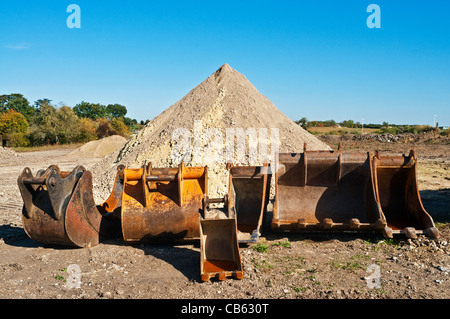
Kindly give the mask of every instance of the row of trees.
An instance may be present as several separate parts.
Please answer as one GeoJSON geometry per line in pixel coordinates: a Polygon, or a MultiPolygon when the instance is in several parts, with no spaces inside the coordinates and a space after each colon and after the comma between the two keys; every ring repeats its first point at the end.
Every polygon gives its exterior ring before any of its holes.
{"type": "Polygon", "coordinates": [[[128,136],[131,129],[137,125],[137,121],[126,117],[127,111],[126,107],[119,104],[104,105],[85,102],[81,102],[73,108],[65,105],[57,107],[51,104],[51,99],[38,99],[32,106],[22,94],[10,94],[8,95],[0,95],[0,131],[3,146],[13,147],[22,146],[36,146],[52,144],[82,143],[112,135],[128,136]]]}
{"type": "MultiPolygon", "coordinates": [[[[388,133],[392,134],[407,133],[411,133],[416,134],[433,130],[433,128],[429,125],[405,125],[389,124],[388,122],[384,122],[381,124],[364,124],[364,128],[378,129],[380,133],[388,133]]],[[[299,120],[294,121],[305,129],[313,127],[336,127],[357,128],[361,128],[362,124],[359,122],[355,122],[352,120],[345,120],[338,123],[333,120],[319,121],[309,121],[305,116],[299,120]]]]}
{"type": "MultiPolygon", "coordinates": [[[[305,129],[307,129],[310,127],[338,127],[357,128],[361,128],[362,124],[359,122],[355,122],[352,120],[345,120],[341,122],[336,122],[335,120],[315,121],[310,121],[305,117],[304,117],[299,120],[294,121],[305,129]]],[[[385,122],[381,125],[382,124],[364,124],[365,129],[366,128],[379,128],[383,127],[386,123],[385,122]]]]}

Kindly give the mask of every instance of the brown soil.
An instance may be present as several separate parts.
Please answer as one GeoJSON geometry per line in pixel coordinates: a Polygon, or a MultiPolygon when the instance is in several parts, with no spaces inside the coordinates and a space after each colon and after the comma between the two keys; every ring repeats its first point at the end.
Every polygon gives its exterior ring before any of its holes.
{"type": "MultiPolygon", "coordinates": [[[[228,279],[224,281],[213,280],[206,282],[200,281],[200,248],[198,244],[175,245],[169,244],[149,244],[127,245],[120,239],[106,241],[95,247],[83,249],[74,249],[41,244],[28,238],[21,226],[21,210],[22,202],[16,183],[17,177],[26,164],[34,171],[56,163],[63,169],[71,169],[81,161],[88,168],[102,160],[97,157],[78,159],[67,156],[69,149],[37,152],[21,153],[1,162],[0,223],[0,298],[51,299],[65,298],[110,299],[114,298],[127,299],[187,299],[191,300],[220,299],[304,299],[447,299],[450,286],[450,224],[438,224],[441,237],[435,240],[422,236],[415,240],[400,238],[385,240],[378,234],[285,234],[264,233],[258,244],[242,245],[240,249],[244,272],[243,280],[228,279]],[[380,266],[381,287],[369,289],[366,280],[370,275],[368,267],[373,264],[380,266]],[[79,288],[68,285],[71,277],[67,270],[70,264],[77,264],[81,272],[79,288]]],[[[408,151],[412,146],[418,151],[420,188],[424,206],[438,223],[449,223],[450,191],[450,144],[418,144],[359,142],[342,140],[345,149],[367,150],[382,149],[393,153],[408,151]]],[[[327,143],[334,147],[339,140],[327,138],[327,143]]]]}

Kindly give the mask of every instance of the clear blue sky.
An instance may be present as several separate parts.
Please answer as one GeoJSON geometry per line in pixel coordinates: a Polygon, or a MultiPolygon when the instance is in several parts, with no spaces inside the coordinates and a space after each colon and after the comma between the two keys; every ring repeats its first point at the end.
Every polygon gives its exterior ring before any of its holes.
{"type": "Polygon", "coordinates": [[[283,112],[294,120],[306,117],[310,120],[352,120],[366,123],[433,124],[435,114],[440,125],[450,125],[450,1],[403,1],[399,0],[343,1],[253,1],[153,1],[75,0],[5,1],[0,2],[0,94],[21,93],[32,103],[39,98],[50,98],[54,104],[63,103],[72,107],[82,101],[106,104],[119,102],[128,108],[128,116],[140,120],[151,119],[178,100],[226,62],[242,73],[283,112]],[[366,7],[373,2],[381,7],[381,29],[368,29],[366,7]],[[68,4],[79,4],[81,11],[81,29],[69,29],[66,24],[68,4]]]}

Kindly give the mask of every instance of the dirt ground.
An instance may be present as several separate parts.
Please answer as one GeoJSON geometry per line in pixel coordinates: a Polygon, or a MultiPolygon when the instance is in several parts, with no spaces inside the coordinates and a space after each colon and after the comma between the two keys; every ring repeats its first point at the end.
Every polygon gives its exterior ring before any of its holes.
{"type": "MultiPolygon", "coordinates": [[[[51,164],[58,164],[61,169],[72,170],[76,164],[93,165],[101,158],[69,159],[65,156],[71,149],[21,153],[14,159],[0,162],[1,187],[0,192],[0,299],[183,299],[187,300],[226,299],[262,299],[266,300],[289,299],[448,299],[450,295],[450,143],[380,143],[372,141],[356,141],[349,138],[343,140],[344,150],[371,150],[380,149],[386,152],[401,153],[415,147],[419,158],[419,186],[424,206],[434,219],[440,232],[440,238],[432,239],[422,236],[414,240],[399,237],[392,240],[386,240],[378,234],[319,234],[263,233],[258,244],[241,245],[240,250],[244,273],[243,280],[232,279],[204,282],[200,281],[200,244],[173,245],[169,244],[149,244],[127,245],[120,238],[103,242],[92,248],[76,249],[40,244],[28,238],[21,225],[22,200],[16,182],[18,176],[26,165],[34,172],[51,164]],[[79,272],[69,273],[73,266],[79,272]],[[370,281],[376,277],[380,281],[370,281]]],[[[338,137],[322,137],[331,147],[337,147],[338,137]]]]}

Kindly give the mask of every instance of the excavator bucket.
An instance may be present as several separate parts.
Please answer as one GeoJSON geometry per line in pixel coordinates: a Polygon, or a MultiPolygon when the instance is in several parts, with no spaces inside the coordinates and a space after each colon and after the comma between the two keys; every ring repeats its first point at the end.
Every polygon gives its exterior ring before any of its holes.
{"type": "MultiPolygon", "coordinates": [[[[182,162],[178,168],[153,168],[150,163],[140,169],[131,169],[125,168],[117,174],[116,183],[122,183],[121,214],[121,222],[123,238],[128,243],[160,241],[185,241],[199,239],[199,219],[202,208],[203,196],[206,192],[207,182],[207,167],[185,167],[182,162]]],[[[119,198],[116,194],[111,198],[119,198]]]]}
{"type": "Polygon", "coordinates": [[[435,238],[439,236],[438,232],[431,217],[424,208],[420,197],[418,184],[417,171],[417,156],[415,151],[411,150],[408,156],[383,156],[377,151],[373,160],[373,169],[377,191],[378,200],[380,204],[391,234],[402,234],[410,238],[416,238],[418,234],[424,234],[435,238]]]}
{"type": "Polygon", "coordinates": [[[237,237],[236,218],[218,219],[200,219],[200,247],[201,251],[200,270],[202,281],[207,281],[211,278],[216,278],[222,281],[228,277],[232,277],[239,279],[243,279],[243,273],[241,260],[237,237]]]}
{"type": "Polygon", "coordinates": [[[116,221],[120,226],[120,219],[122,203],[123,185],[123,181],[124,181],[123,177],[125,169],[125,165],[119,165],[117,168],[117,173],[115,179],[112,192],[105,202],[101,205],[97,206],[98,210],[103,216],[108,217],[112,220],[116,221]]]}
{"type": "Polygon", "coordinates": [[[267,163],[263,166],[233,166],[229,168],[229,187],[228,202],[230,211],[228,216],[235,216],[237,222],[238,238],[240,243],[248,243],[258,241],[261,232],[261,228],[266,211],[270,193],[270,188],[271,172],[267,163]]]}
{"type": "Polygon", "coordinates": [[[204,195],[204,204],[205,218],[209,211],[220,211],[223,217],[236,218],[238,239],[238,243],[248,243],[257,242],[261,233],[261,228],[266,211],[267,205],[269,199],[271,174],[269,165],[265,164],[262,166],[235,166],[229,165],[227,166],[229,174],[228,193],[222,198],[210,198],[204,195]],[[223,208],[218,207],[210,208],[210,204],[218,204],[223,203],[223,208]]]}
{"type": "Polygon", "coordinates": [[[275,177],[275,194],[274,213],[271,225],[273,231],[306,231],[310,230],[343,231],[382,231],[385,236],[389,236],[387,224],[377,200],[372,172],[372,153],[342,153],[340,148],[336,151],[306,151],[306,145],[303,153],[280,153],[278,167],[275,177]]]}
{"type": "Polygon", "coordinates": [[[71,172],[60,171],[57,165],[52,165],[46,170],[39,170],[34,177],[29,168],[25,168],[18,178],[18,184],[24,203],[22,221],[24,229],[30,238],[42,243],[81,247],[91,247],[98,244],[105,228],[109,228],[108,221],[104,220],[96,207],[92,193],[92,174],[82,166],[78,166],[71,172]]]}

